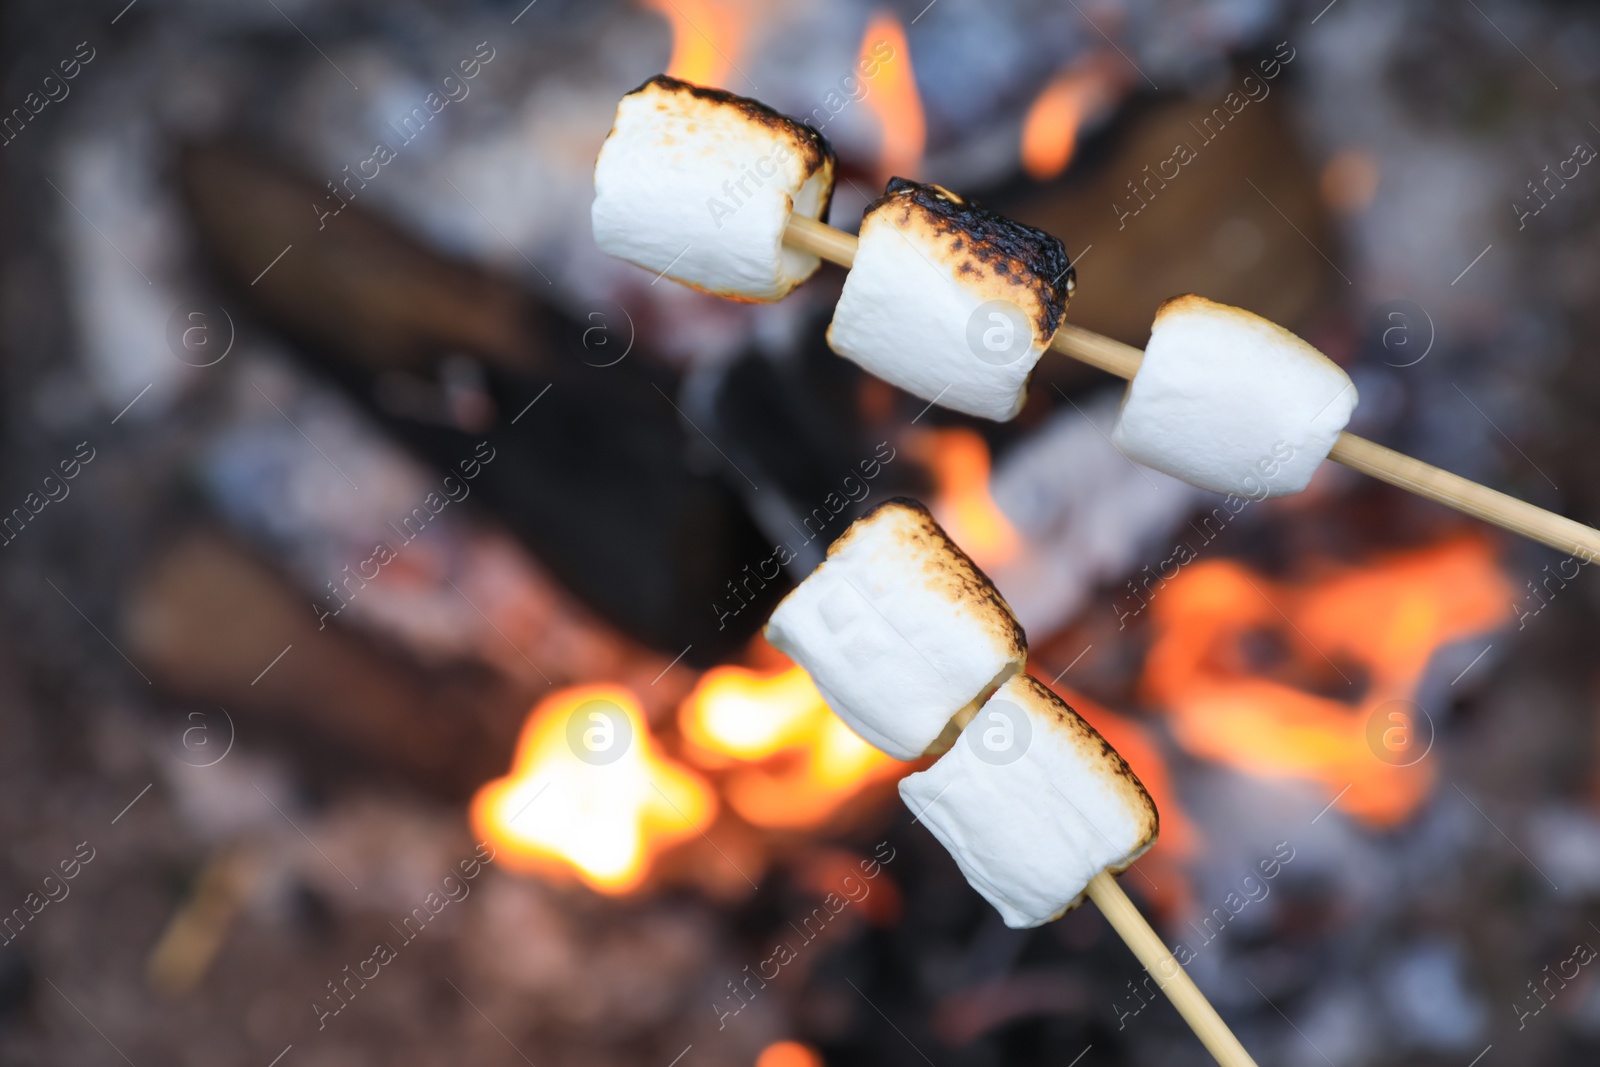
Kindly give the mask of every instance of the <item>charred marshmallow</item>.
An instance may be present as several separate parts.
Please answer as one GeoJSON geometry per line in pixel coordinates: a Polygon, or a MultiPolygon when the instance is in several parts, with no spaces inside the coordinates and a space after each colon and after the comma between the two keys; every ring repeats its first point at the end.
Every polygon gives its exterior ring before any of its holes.
{"type": "Polygon", "coordinates": [[[1010,609],[990,582],[942,530],[924,507],[914,501],[893,499],[864,514],[830,546],[826,560],[778,605],[766,627],[766,638],[804,667],[831,708],[861,737],[897,759],[910,760],[924,754],[957,715],[970,712],[1026,662],[1026,640],[1010,609]]]}
{"type": "Polygon", "coordinates": [[[1090,880],[1102,870],[1122,871],[1156,841],[1159,817],[1150,796],[1125,762],[1085,720],[1038,680],[1024,674],[1012,677],[980,708],[951,749],[926,770],[906,777],[898,784],[903,800],[951,854],[971,885],[997,909],[1007,925],[1014,928],[1034,927],[1055,919],[1080,902],[1090,880]]]}
{"type": "Polygon", "coordinates": [[[818,256],[784,247],[782,239],[790,213],[825,220],[833,189],[835,160],[831,147],[819,133],[750,99],[692,85],[661,74],[623,98],[596,164],[592,226],[597,245],[605,252],[697,289],[741,301],[768,302],[780,299],[819,267],[818,256]]]}
{"type": "Polygon", "coordinates": [[[1298,336],[1253,313],[1190,294],[1167,300],[1158,310],[1141,366],[1128,387],[1112,440],[1129,458],[1205,489],[1255,498],[1302,492],[1348,422],[1358,398],[1353,382],[1336,364],[1298,336]]]}
{"type": "Polygon", "coordinates": [[[1076,280],[1062,243],[1042,231],[1005,219],[940,187],[893,178],[884,196],[870,204],[860,226],[859,245],[827,335],[831,347],[869,372],[925,400],[966,413],[1000,421],[1011,419],[1021,408],[1032,369],[1055,334],[1076,280]]]}

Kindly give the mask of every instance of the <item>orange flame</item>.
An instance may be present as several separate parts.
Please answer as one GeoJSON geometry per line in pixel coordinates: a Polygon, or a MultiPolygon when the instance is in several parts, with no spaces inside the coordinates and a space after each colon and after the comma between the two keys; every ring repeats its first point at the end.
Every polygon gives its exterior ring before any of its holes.
{"type": "Polygon", "coordinates": [[[1024,119],[1021,146],[1021,161],[1025,171],[1035,180],[1046,180],[1062,172],[1073,157],[1078,132],[1092,104],[1093,83],[1081,74],[1067,70],[1052,80],[1035,100],[1024,119]]]}
{"type": "Polygon", "coordinates": [[[561,877],[571,873],[601,893],[622,894],[640,887],[657,855],[706,829],[716,813],[716,798],[705,781],[694,772],[665,758],[659,751],[634,694],[618,686],[596,685],[564,689],[539,702],[530,715],[521,734],[511,774],[484,785],[471,802],[470,819],[476,833],[494,843],[508,868],[561,877]]]}
{"type": "Polygon", "coordinates": [[[1142,679],[1148,694],[1174,717],[1174,736],[1188,751],[1250,772],[1308,777],[1343,795],[1340,808],[1377,826],[1391,826],[1406,818],[1431,791],[1435,769],[1424,753],[1397,752],[1392,759],[1380,758],[1379,746],[1413,737],[1419,746],[1428,727],[1410,704],[1435,649],[1502,624],[1510,591],[1486,542],[1475,536],[1461,536],[1428,548],[1392,555],[1364,567],[1341,567],[1308,583],[1279,583],[1254,575],[1232,560],[1196,563],[1154,591],[1151,606],[1157,632],[1142,679]],[[1277,679],[1258,677],[1262,669],[1246,661],[1252,637],[1275,640],[1282,649],[1277,679]]]}
{"type": "Polygon", "coordinates": [[[766,828],[814,828],[826,822],[867,784],[895,777],[909,769],[859,738],[831,712],[804,671],[797,666],[766,673],[730,665],[707,672],[679,710],[680,729],[690,745],[690,756],[704,767],[733,767],[724,784],[727,803],[751,824],[766,828]]]}
{"type": "Polygon", "coordinates": [[[759,1054],[755,1062],[755,1067],[824,1067],[824,1062],[820,1054],[811,1046],[791,1040],[782,1040],[769,1045],[759,1054]]]}
{"type": "Polygon", "coordinates": [[[666,71],[668,75],[702,86],[722,87],[736,56],[740,52],[744,36],[746,19],[739,7],[716,0],[641,0],[643,6],[660,14],[668,21],[672,32],[672,53],[666,71]]]}
{"type": "Polygon", "coordinates": [[[1079,136],[1085,124],[1097,119],[1128,90],[1129,73],[1123,58],[1107,51],[1100,51],[1090,55],[1054,77],[1034,100],[1024,119],[1021,141],[1021,161],[1025,171],[1036,180],[1047,180],[1062,172],[1074,157],[1079,136]]]}
{"type": "Polygon", "coordinates": [[[877,65],[873,57],[881,54],[884,46],[892,50],[890,60],[881,64],[880,74],[864,99],[865,105],[877,118],[882,134],[878,167],[884,181],[893,176],[915,178],[925,146],[925,121],[922,103],[918,94],[908,45],[902,25],[894,15],[883,12],[872,19],[862,37],[859,58],[862,70],[870,63],[877,65]]]}
{"type": "Polygon", "coordinates": [[[983,569],[998,567],[1017,555],[1021,538],[992,498],[989,488],[991,464],[989,448],[980,434],[966,427],[915,431],[908,439],[907,448],[930,469],[935,481],[936,497],[930,509],[954,541],[983,569]]]}

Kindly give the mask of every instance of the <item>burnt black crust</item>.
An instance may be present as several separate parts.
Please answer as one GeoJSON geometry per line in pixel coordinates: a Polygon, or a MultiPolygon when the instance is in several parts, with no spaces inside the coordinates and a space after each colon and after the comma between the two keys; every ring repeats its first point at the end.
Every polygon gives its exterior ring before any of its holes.
{"type": "Polygon", "coordinates": [[[1011,608],[989,577],[947,533],[924,504],[914,498],[895,496],[880,502],[861,515],[829,545],[828,556],[832,555],[836,546],[852,533],[856,526],[867,523],[879,512],[886,509],[908,510],[916,514],[925,528],[937,534],[969,570],[970,574],[950,576],[956,581],[964,596],[990,604],[1012,622],[1012,634],[1018,653],[1025,656],[1027,651],[1027,635],[1011,608]]]}
{"type": "MultiPolygon", "coordinates": [[[[836,175],[838,171],[836,153],[827,138],[815,129],[756,100],[718,89],[699,86],[674,78],[663,73],[650,78],[626,95],[631,96],[653,86],[666,91],[687,93],[697,98],[734,107],[756,122],[779,132],[801,137],[805,146],[807,171],[816,171],[826,162],[831,173],[836,175]]],[[[817,217],[818,221],[827,222],[834,188],[831,181],[828,186],[817,217]]]]}
{"type": "Polygon", "coordinates": [[[1075,270],[1061,241],[1046,232],[999,215],[940,186],[892,176],[883,195],[867,206],[866,215],[893,204],[908,201],[928,211],[937,221],[938,230],[955,238],[951,250],[969,255],[988,265],[997,275],[1008,276],[1016,273],[1039,288],[1044,311],[1040,332],[1047,338],[1055,334],[1076,284],[1075,270]]]}

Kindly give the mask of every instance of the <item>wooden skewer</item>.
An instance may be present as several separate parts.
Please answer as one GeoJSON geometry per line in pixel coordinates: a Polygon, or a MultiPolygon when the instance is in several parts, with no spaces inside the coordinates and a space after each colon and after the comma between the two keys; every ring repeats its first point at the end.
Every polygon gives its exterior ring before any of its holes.
{"type": "MultiPolygon", "coordinates": [[[[1091,880],[1085,891],[1166,994],[1208,1050],[1223,1067],[1258,1067],[1253,1059],[1108,871],[1102,871],[1091,880]]],[[[1143,357],[1140,350],[1076,327],[1063,324],[1051,347],[1127,379],[1132,377],[1143,357]]],[[[785,230],[785,243],[848,268],[852,265],[858,238],[808,218],[792,215],[785,230]]]]}
{"type": "MultiPolygon", "coordinates": [[[[1588,563],[1600,557],[1600,531],[1352,434],[1341,432],[1328,457],[1377,479],[1554,548],[1588,563]]],[[[1140,349],[1064,322],[1050,343],[1053,350],[1125,379],[1133,378],[1144,356],[1140,349]]],[[[784,243],[848,268],[852,265],[858,238],[812,219],[791,215],[784,234],[784,243]]]]}
{"type": "Polygon", "coordinates": [[[173,916],[147,960],[146,977],[150,984],[161,993],[174,996],[190,992],[209,969],[259,872],[257,856],[246,847],[233,847],[213,856],[202,870],[193,895],[173,916]]]}
{"type": "Polygon", "coordinates": [[[1087,894],[1159,985],[1214,1058],[1225,1067],[1257,1067],[1256,1063],[1108,871],[1102,871],[1089,882],[1087,894]]]}

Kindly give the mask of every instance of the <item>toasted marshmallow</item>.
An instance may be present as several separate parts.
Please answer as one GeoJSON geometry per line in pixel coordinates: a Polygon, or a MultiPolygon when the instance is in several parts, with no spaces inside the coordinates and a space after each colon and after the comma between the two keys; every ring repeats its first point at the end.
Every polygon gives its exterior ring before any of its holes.
{"type": "Polygon", "coordinates": [[[596,164],[592,226],[596,243],[603,251],[695,288],[743,302],[768,302],[780,299],[819,267],[818,256],[783,247],[782,236],[791,213],[824,220],[834,188],[835,156],[821,134],[751,99],[691,85],[661,74],[623,98],[596,164]]]}
{"type": "Polygon", "coordinates": [[[1142,364],[1129,386],[1111,440],[1131,459],[1205,489],[1257,499],[1303,491],[1348,421],[1358,399],[1354,384],[1341,368],[1300,337],[1253,313],[1190,294],[1168,300],[1158,309],[1142,364]]]}
{"type": "Polygon", "coordinates": [[[957,714],[973,709],[1026,662],[1026,640],[1011,611],[989,580],[942,530],[922,504],[893,498],[860,517],[830,546],[826,559],[778,605],[764,630],[768,640],[804,667],[831,708],[861,737],[897,759],[910,760],[923,754],[957,714]]]}
{"type": "Polygon", "coordinates": [[[995,907],[1010,928],[1033,927],[1051,921],[1079,903],[1090,880],[1102,870],[1122,871],[1155,842],[1159,820],[1152,799],[1124,761],[1085,720],[1038,680],[1024,674],[1012,677],[980,708],[949,752],[926,770],[903,778],[898,787],[906,804],[950,852],[971,885],[995,907]]]}
{"type": "Polygon", "coordinates": [[[1021,408],[1032,369],[1055,334],[1076,280],[1062,243],[1050,235],[987,211],[940,187],[893,178],[884,196],[870,204],[861,223],[858,248],[827,335],[831,347],[869,372],[921,398],[952,409],[998,421],[1010,420],[1021,408]]]}

